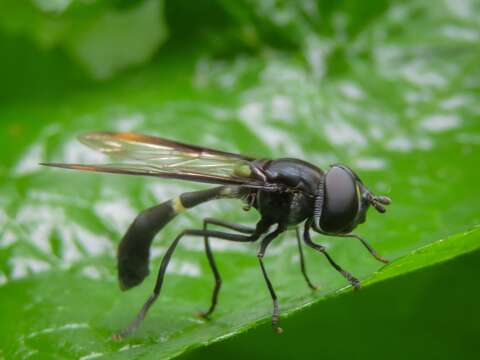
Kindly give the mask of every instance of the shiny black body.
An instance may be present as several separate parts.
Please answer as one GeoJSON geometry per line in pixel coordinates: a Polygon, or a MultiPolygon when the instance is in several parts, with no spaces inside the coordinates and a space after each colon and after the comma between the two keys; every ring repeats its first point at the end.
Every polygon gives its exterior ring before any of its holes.
{"type": "Polygon", "coordinates": [[[284,185],[285,191],[273,192],[260,189],[257,192],[255,206],[261,214],[263,218],[273,223],[280,223],[290,226],[297,225],[305,220],[313,214],[315,191],[323,175],[323,171],[309,163],[298,159],[284,158],[271,161],[261,161],[255,165],[260,167],[268,182],[273,184],[284,185]]]}
{"type": "Polygon", "coordinates": [[[367,189],[356,173],[345,165],[335,164],[325,171],[303,160],[288,158],[258,160],[247,156],[215,150],[150,136],[128,133],[98,133],[84,134],[80,139],[86,145],[110,155],[132,159],[137,163],[95,165],[48,163],[43,165],[70,169],[134,175],[142,175],[207,183],[221,185],[210,189],[184,193],[175,198],[141,212],[129,227],[119,244],[117,257],[118,277],[121,289],[127,290],[141,283],[149,273],[149,260],[151,243],[158,232],[181,212],[206,202],[218,199],[240,199],[245,203],[244,210],[256,209],[261,217],[254,227],[242,225],[212,218],[204,218],[202,229],[187,229],[182,231],[169,246],[161,262],[153,292],[147,300],[134,320],[126,329],[115,335],[116,340],[128,335],[136,330],[152,305],[160,294],[168,265],[177,245],[184,236],[203,237],[205,250],[215,281],[209,310],[199,314],[206,319],[215,310],[222,281],[209,242],[210,237],[237,242],[253,242],[260,240],[257,256],[262,273],[273,302],[272,327],[280,333],[278,300],[262,259],[270,243],[288,229],[295,229],[300,259],[300,268],[307,285],[312,289],[316,288],[307,276],[302,247],[302,243],[323,254],[329,263],[357,289],[360,285],[360,281],[343,269],[330,257],[325,247],[312,241],[310,231],[314,231],[323,235],[354,238],[360,241],[377,260],[387,263],[362,237],[352,233],[356,226],[364,222],[370,205],[382,214],[391,200],[384,196],[376,196],[367,189]],[[222,227],[230,231],[210,230],[211,226],[222,227]]]}
{"type": "MultiPolygon", "coordinates": [[[[343,167],[334,168],[331,177],[319,168],[303,160],[288,158],[274,160],[256,160],[250,163],[253,175],[269,186],[265,188],[252,188],[235,185],[230,185],[194,192],[182,194],[179,198],[185,208],[190,208],[205,202],[222,198],[235,198],[243,200],[247,204],[246,211],[253,207],[262,215],[255,229],[214,219],[205,218],[203,230],[186,230],[177,237],[162,262],[154,294],[146,303],[133,323],[117,337],[124,337],[135,331],[151,305],[159,295],[168,261],[179,240],[185,235],[204,236],[207,256],[216,280],[210,308],[205,313],[199,313],[203,317],[208,317],[216,307],[221,279],[208,243],[208,237],[214,237],[230,241],[251,242],[258,240],[263,234],[268,233],[263,239],[258,254],[261,268],[274,303],[274,311],[272,322],[274,330],[278,332],[284,331],[278,326],[279,313],[277,297],[263,264],[263,257],[270,242],[289,228],[296,228],[302,273],[309,287],[316,289],[306,273],[298,225],[305,222],[303,238],[306,245],[324,254],[330,264],[357,289],[360,282],[334,262],[324,247],[313,242],[308,234],[311,228],[318,232],[327,235],[357,238],[378,261],[387,262],[365,240],[354,234],[347,234],[359,223],[364,222],[371,195],[354,173],[347,176],[351,170],[343,167]],[[208,224],[225,227],[248,235],[238,235],[206,229],[208,224]],[[319,189],[325,186],[322,200],[323,216],[315,210],[319,200],[319,189]],[[338,208],[336,200],[345,201],[346,206],[338,208]],[[267,233],[272,225],[278,225],[274,231],[267,233]],[[316,226],[315,213],[319,218],[316,226]],[[329,188],[336,189],[334,194],[329,188]],[[363,196],[357,199],[357,195],[363,196]]],[[[137,217],[120,244],[118,258],[119,278],[122,289],[127,289],[142,282],[148,271],[148,250],[156,233],[177,214],[173,209],[171,200],[156,207],[148,209],[137,217]],[[159,220],[153,222],[150,218],[155,211],[159,220]],[[139,246],[139,239],[145,239],[145,233],[149,239],[139,246]]]]}

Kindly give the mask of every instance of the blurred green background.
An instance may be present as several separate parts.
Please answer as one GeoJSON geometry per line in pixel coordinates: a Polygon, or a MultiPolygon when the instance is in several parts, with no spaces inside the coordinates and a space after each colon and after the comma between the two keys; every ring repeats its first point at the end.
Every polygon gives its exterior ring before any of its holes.
{"type": "MultiPolygon", "coordinates": [[[[169,0],[0,0],[0,358],[166,358],[189,352],[183,358],[290,358],[314,356],[326,358],[474,358],[478,352],[474,346],[479,330],[478,251],[447,263],[367,287],[362,292],[331,297],[347,284],[316,254],[306,253],[310,276],[323,288],[311,294],[301,278],[293,232],[274,244],[265,259],[281,301],[285,334],[274,337],[267,322],[272,308],[255,259],[255,247],[213,242],[224,281],[219,308],[211,322],[201,322],[191,314],[207,306],[213,282],[200,244],[193,238],[181,244],[170,267],[164,292],[138,333],[123,343],[112,342],[109,334],[127,324],[153,288],[153,275],[135,290],[121,294],[116,283],[114,250],[125,229],[139,211],[199,185],[149,179],[73,173],[39,168],[39,161],[100,162],[107,160],[82,147],[74,137],[90,130],[134,131],[261,157],[299,157],[326,169],[331,162],[343,162],[354,168],[373,191],[394,198],[386,215],[370,213],[368,222],[358,229],[380,253],[392,260],[409,254],[413,250],[454,234],[460,236],[480,223],[479,155],[480,139],[480,2],[472,0],[412,1],[376,1],[169,0]],[[192,349],[225,340],[198,350],[192,349]]],[[[164,230],[155,243],[151,268],[154,273],[169,240],[184,227],[199,227],[204,214],[252,224],[257,218],[253,212],[244,213],[237,202],[209,204],[178,219],[164,230]]],[[[368,278],[380,267],[359,244],[349,241],[317,237],[339,263],[363,280],[368,278]]]]}

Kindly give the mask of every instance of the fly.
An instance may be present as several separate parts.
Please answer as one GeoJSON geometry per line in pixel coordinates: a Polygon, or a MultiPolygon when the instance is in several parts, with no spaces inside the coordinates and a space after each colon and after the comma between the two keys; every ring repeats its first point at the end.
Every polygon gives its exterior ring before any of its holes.
{"type": "Polygon", "coordinates": [[[163,257],[153,291],[131,323],[123,330],[113,336],[118,339],[129,335],[136,331],[149,309],[159,296],[169,262],[180,240],[185,236],[203,237],[206,255],[215,280],[210,306],[201,316],[207,319],[216,308],[221,282],[221,278],[209,242],[210,237],[237,242],[254,242],[261,239],[257,255],[261,270],[273,302],[272,327],[278,334],[283,331],[279,324],[279,307],[276,294],[263,262],[263,258],[270,243],[289,228],[295,228],[300,258],[301,271],[309,288],[315,289],[306,272],[301,239],[309,247],[323,254],[331,265],[355,288],[361,287],[359,280],[339,266],[327,252],[325,247],[312,241],[310,230],[329,236],[356,238],[379,261],[387,263],[364,239],[352,232],[357,226],[365,221],[368,208],[372,205],[380,214],[385,212],[385,206],[391,202],[387,196],[377,196],[367,189],[355,172],[345,165],[335,164],[325,171],[303,160],[290,158],[270,159],[256,159],[248,156],[191,145],[156,137],[130,133],[96,132],[78,137],[83,144],[117,159],[118,163],[99,165],[45,163],[41,165],[70,169],[133,175],[141,175],[199,182],[220,185],[209,189],[184,193],[159,205],[144,210],[135,219],[120,242],[117,255],[118,278],[121,290],[127,290],[140,284],[149,273],[149,260],[151,243],[156,234],[178,214],[205,202],[220,199],[241,199],[245,204],[244,209],[256,208],[260,215],[260,220],[252,227],[211,218],[203,219],[203,229],[185,229],[173,240],[163,257]],[[212,230],[211,226],[221,227],[231,231],[212,230]]]}

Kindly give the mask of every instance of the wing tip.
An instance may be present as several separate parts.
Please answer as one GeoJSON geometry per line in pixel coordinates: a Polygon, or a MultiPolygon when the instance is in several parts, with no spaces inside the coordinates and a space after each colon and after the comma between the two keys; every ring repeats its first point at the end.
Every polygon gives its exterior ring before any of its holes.
{"type": "Polygon", "coordinates": [[[61,167],[62,164],[58,163],[41,162],[39,163],[38,164],[38,165],[48,167],[61,167]]]}
{"type": "Polygon", "coordinates": [[[77,135],[77,140],[83,144],[89,146],[91,146],[93,142],[97,141],[102,138],[109,133],[105,132],[86,132],[81,134],[77,135]]]}
{"type": "Polygon", "coordinates": [[[138,134],[127,132],[103,131],[98,131],[96,132],[88,132],[81,134],[77,136],[77,140],[84,145],[94,150],[108,153],[116,149],[115,143],[122,140],[139,141],[143,136],[138,134]]]}

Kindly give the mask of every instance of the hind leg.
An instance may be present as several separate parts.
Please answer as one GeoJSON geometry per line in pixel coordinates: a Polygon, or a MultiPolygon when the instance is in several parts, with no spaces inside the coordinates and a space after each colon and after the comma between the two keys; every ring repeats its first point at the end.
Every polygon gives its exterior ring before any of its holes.
{"type": "Polygon", "coordinates": [[[162,287],[165,274],[172,255],[178,243],[185,235],[203,237],[211,237],[238,242],[254,242],[269,229],[269,225],[262,221],[259,221],[253,234],[249,235],[233,234],[224,232],[209,230],[198,230],[190,229],[182,231],[174,240],[167,250],[162,260],[153,292],[146,301],[137,315],[127,328],[120,332],[113,335],[113,338],[117,340],[130,335],[138,328],[141,322],[145,317],[149,309],[159,296],[162,287]]]}

